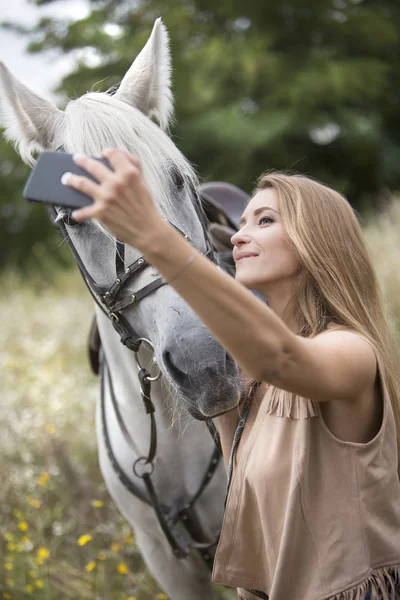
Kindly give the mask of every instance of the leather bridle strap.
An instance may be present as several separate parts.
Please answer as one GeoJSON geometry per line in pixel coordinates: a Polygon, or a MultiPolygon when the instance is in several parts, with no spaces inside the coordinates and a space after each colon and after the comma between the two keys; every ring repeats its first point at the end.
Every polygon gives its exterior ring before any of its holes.
{"type": "MultiPolygon", "coordinates": [[[[164,502],[160,502],[152,481],[153,467],[141,474],[135,468],[139,464],[143,466],[147,463],[141,456],[134,462],[133,471],[136,476],[143,480],[147,493],[146,495],[126,474],[118,462],[113,450],[106,421],[105,404],[105,377],[104,373],[106,369],[110,397],[117,420],[125,440],[136,456],[141,455],[129,433],[122,417],[116,396],[111,375],[105,358],[104,351],[102,351],[101,384],[101,407],[103,438],[108,456],[115,472],[123,485],[135,496],[154,508],[160,525],[170,544],[175,556],[182,559],[188,554],[189,550],[184,549],[172,531],[172,520],[167,516],[171,514],[164,502]]],[[[200,525],[194,513],[194,505],[204,492],[217,468],[221,458],[220,452],[215,448],[211,457],[208,467],[199,487],[194,495],[176,514],[190,535],[192,540],[191,546],[199,551],[208,565],[212,568],[212,557],[208,550],[216,545],[219,535],[216,540],[212,542],[206,541],[200,525]]],[[[154,444],[151,440],[149,455],[154,444]]],[[[154,433],[152,428],[151,439],[154,433]]]]}
{"type": "Polygon", "coordinates": [[[124,272],[125,268],[125,244],[117,240],[116,243],[116,258],[115,262],[117,277],[119,277],[124,272]]]}
{"type": "MultiPolygon", "coordinates": [[[[102,409],[103,433],[107,452],[113,467],[122,483],[132,493],[147,503],[152,505],[157,515],[158,520],[176,556],[181,559],[188,554],[191,547],[198,549],[209,566],[213,565],[209,549],[215,546],[215,542],[201,541],[206,537],[202,533],[200,525],[193,510],[194,504],[208,484],[215,470],[220,458],[214,451],[210,465],[195,496],[178,512],[178,516],[191,536],[192,542],[189,547],[184,547],[173,533],[169,521],[163,511],[152,482],[151,476],[153,472],[157,440],[154,407],[150,398],[150,382],[149,373],[143,368],[139,374],[143,401],[151,420],[151,436],[148,456],[137,458],[133,466],[135,475],[143,479],[150,501],[139,490],[126,475],[120,467],[112,450],[107,429],[104,402],[104,365],[102,371],[102,409]],[[139,474],[139,467],[147,467],[151,469],[139,474]]],[[[136,292],[122,299],[118,298],[125,285],[136,275],[149,266],[143,255],[125,269],[125,248],[123,243],[116,240],[116,255],[115,259],[117,278],[109,288],[97,284],[87,270],[68,234],[64,223],[60,220],[58,224],[73,254],[79,269],[92,297],[101,310],[111,321],[113,326],[120,336],[121,342],[137,354],[143,339],[138,336],[121,311],[140,300],[168,282],[160,277],[136,292]]],[[[217,264],[216,257],[206,229],[204,218],[201,218],[200,209],[195,203],[195,207],[202,224],[206,245],[205,255],[217,264]]],[[[126,428],[122,427],[123,420],[118,410],[117,403],[113,401],[116,417],[124,434],[129,435],[126,428]]],[[[190,239],[178,227],[171,225],[191,243],[190,239]]],[[[54,219],[58,212],[50,205],[50,212],[54,219]]],[[[110,395],[115,398],[113,390],[110,395]]]]}
{"type": "MultiPolygon", "coordinates": [[[[123,267],[125,256],[125,250],[122,242],[116,241],[116,255],[115,259],[118,277],[109,288],[96,283],[87,270],[68,234],[64,223],[59,220],[58,224],[72,252],[86,284],[94,300],[101,310],[111,321],[115,329],[119,333],[122,343],[132,350],[137,351],[140,345],[138,342],[139,336],[121,313],[126,308],[142,299],[160,287],[169,283],[161,277],[159,277],[143,288],[119,300],[119,296],[128,282],[144,269],[151,265],[142,256],[126,268],[123,267]]],[[[213,262],[217,263],[216,257],[206,229],[203,229],[206,243],[206,249],[205,256],[209,257],[213,262]]],[[[54,220],[58,213],[51,204],[49,210],[54,220]]],[[[191,239],[177,227],[171,224],[175,229],[191,243],[191,239]]]]}

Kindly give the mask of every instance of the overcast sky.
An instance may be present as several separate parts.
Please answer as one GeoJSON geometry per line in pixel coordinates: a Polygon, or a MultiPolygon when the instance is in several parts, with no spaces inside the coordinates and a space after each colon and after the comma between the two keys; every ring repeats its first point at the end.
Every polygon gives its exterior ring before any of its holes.
{"type": "MultiPolygon", "coordinates": [[[[25,51],[28,41],[25,37],[0,29],[0,60],[25,84],[35,91],[48,99],[55,99],[51,92],[52,88],[56,87],[62,76],[71,70],[74,59],[70,56],[59,56],[52,53],[37,55],[29,55],[25,51]]],[[[86,16],[89,11],[89,0],[59,0],[50,5],[39,8],[35,6],[28,0],[0,0],[0,22],[7,21],[13,21],[27,25],[34,25],[43,16],[53,16],[59,18],[65,17],[71,19],[77,20],[86,16]]]]}

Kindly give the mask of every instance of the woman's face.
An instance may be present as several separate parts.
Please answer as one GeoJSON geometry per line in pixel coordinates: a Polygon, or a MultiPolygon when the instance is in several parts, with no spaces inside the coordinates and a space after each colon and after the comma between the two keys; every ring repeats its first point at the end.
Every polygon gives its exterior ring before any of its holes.
{"type": "Polygon", "coordinates": [[[240,224],[240,230],[232,236],[231,241],[234,246],[233,255],[236,265],[236,275],[235,279],[250,289],[258,290],[265,294],[268,300],[268,293],[283,286],[287,291],[287,283],[291,289],[300,268],[300,261],[290,246],[285,236],[280,215],[277,194],[273,188],[267,188],[258,192],[249,202],[242,216],[240,224]]]}

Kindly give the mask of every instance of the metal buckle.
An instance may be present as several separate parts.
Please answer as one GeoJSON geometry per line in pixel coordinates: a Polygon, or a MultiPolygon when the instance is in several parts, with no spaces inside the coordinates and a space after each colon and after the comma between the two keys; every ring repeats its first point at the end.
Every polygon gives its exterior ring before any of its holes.
{"type": "Polygon", "coordinates": [[[153,462],[149,463],[147,463],[147,459],[144,457],[139,457],[134,463],[132,468],[134,473],[138,478],[142,478],[146,475],[152,476],[151,475],[153,474],[154,470],[154,464],[153,462]],[[142,465],[144,469],[140,474],[137,469],[137,465],[142,465]],[[148,468],[148,470],[145,470],[146,465],[148,468]]]}
{"type": "Polygon", "coordinates": [[[140,346],[143,343],[148,346],[148,349],[152,350],[153,356],[150,361],[146,366],[142,366],[139,359],[138,355],[139,349],[134,352],[137,365],[138,371],[140,371],[144,368],[151,373],[151,369],[154,367],[159,371],[155,376],[147,377],[147,381],[155,381],[159,379],[162,375],[161,370],[156,360],[154,349],[152,342],[146,338],[138,338],[135,342],[140,342],[140,346]]]}

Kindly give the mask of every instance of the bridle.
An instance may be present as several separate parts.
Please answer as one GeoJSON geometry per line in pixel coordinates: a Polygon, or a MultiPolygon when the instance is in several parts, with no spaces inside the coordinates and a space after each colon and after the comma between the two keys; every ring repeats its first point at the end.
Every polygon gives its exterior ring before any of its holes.
{"type": "MultiPolygon", "coordinates": [[[[114,328],[120,336],[121,343],[134,352],[138,352],[143,339],[137,333],[122,313],[128,307],[139,302],[154,291],[168,283],[164,278],[159,277],[134,293],[121,298],[121,295],[128,284],[147,268],[152,267],[142,255],[127,267],[125,267],[125,243],[116,240],[116,246],[115,263],[117,276],[112,285],[108,287],[97,283],[87,270],[69,236],[63,220],[56,222],[62,231],[65,240],[69,246],[84,280],[96,304],[111,321],[114,328]]],[[[206,243],[206,250],[203,254],[218,264],[204,221],[203,215],[197,210],[198,214],[201,219],[202,227],[206,243]]],[[[169,222],[184,238],[194,245],[190,238],[175,225],[169,222]]],[[[57,212],[52,205],[50,210],[53,220],[57,216],[57,212]]]]}
{"type": "MultiPolygon", "coordinates": [[[[151,478],[154,471],[154,462],[157,450],[157,428],[154,414],[155,407],[151,399],[151,383],[159,379],[162,374],[154,357],[154,347],[151,341],[138,335],[123,313],[128,307],[136,304],[153,292],[169,282],[159,277],[133,294],[122,295],[128,284],[151,265],[141,256],[125,268],[125,244],[116,240],[115,264],[117,277],[110,287],[98,284],[87,270],[69,236],[64,220],[57,220],[57,224],[70,248],[83,278],[94,301],[111,322],[120,337],[121,343],[134,352],[144,407],[151,420],[150,444],[147,456],[140,456],[134,461],[132,469],[135,476],[144,482],[147,494],[129,478],[119,464],[112,449],[106,420],[105,405],[105,370],[107,377],[113,408],[122,433],[129,446],[138,454],[136,447],[128,432],[120,412],[109,370],[103,351],[102,355],[101,384],[101,410],[105,447],[111,463],[120,481],[131,493],[154,508],[160,525],[170,544],[176,558],[185,558],[193,547],[199,551],[207,564],[211,569],[213,557],[212,549],[216,546],[219,536],[210,543],[203,531],[194,509],[194,505],[209,483],[217,467],[221,457],[220,448],[215,448],[205,474],[197,491],[191,500],[178,510],[173,511],[159,500],[151,478]],[[146,346],[153,353],[152,366],[144,367],[140,362],[138,354],[142,345],[146,346]],[[149,368],[157,372],[153,375],[149,372],[149,368]]],[[[208,234],[205,216],[201,208],[199,195],[193,187],[191,191],[195,209],[200,220],[206,245],[205,255],[217,265],[218,261],[208,234]]],[[[170,223],[179,233],[193,245],[188,235],[170,223]]],[[[51,205],[49,209],[54,221],[58,215],[57,210],[51,205]]],[[[210,432],[215,433],[211,427],[210,432]]]]}

